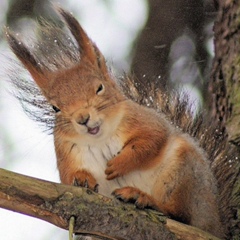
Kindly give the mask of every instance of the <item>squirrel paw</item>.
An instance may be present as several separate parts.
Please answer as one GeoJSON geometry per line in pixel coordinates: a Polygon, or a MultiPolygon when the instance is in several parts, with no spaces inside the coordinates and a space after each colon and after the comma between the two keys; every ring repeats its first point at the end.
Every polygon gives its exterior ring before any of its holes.
{"type": "Polygon", "coordinates": [[[120,177],[126,174],[127,170],[126,172],[126,165],[124,161],[120,161],[120,159],[114,159],[109,161],[108,160],[106,171],[105,169],[105,173],[107,176],[107,180],[111,180],[115,178],[120,177]]]}
{"type": "Polygon", "coordinates": [[[132,187],[122,187],[124,188],[117,189],[113,191],[112,195],[116,197],[118,199],[124,202],[133,203],[139,208],[141,209],[146,208],[158,209],[155,203],[155,200],[149,195],[136,188],[132,187]]]}
{"type": "Polygon", "coordinates": [[[94,177],[88,172],[84,170],[80,170],[75,173],[73,183],[74,186],[78,186],[88,188],[94,191],[94,192],[98,192],[98,186],[99,186],[96,181],[94,177]]]}

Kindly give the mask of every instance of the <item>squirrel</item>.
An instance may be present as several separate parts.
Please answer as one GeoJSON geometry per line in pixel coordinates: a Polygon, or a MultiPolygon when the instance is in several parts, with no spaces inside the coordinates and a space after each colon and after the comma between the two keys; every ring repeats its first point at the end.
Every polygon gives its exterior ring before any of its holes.
{"type": "MultiPolygon", "coordinates": [[[[65,184],[87,187],[108,197],[114,196],[125,202],[134,202],[137,207],[142,208],[150,207],[182,222],[199,228],[221,238],[223,237],[223,228],[220,218],[217,200],[218,195],[217,184],[211,169],[207,154],[199,144],[197,140],[172,124],[167,115],[162,112],[134,101],[125,93],[124,89],[111,73],[108,68],[104,57],[98,48],[92,41],[75,18],[65,10],[59,8],[58,11],[65,25],[65,29],[56,25],[52,25],[41,23],[40,30],[42,37],[35,47],[30,48],[24,43],[12,31],[7,31],[6,36],[11,49],[31,75],[39,90],[30,93],[31,86],[16,78],[15,83],[20,90],[29,94],[34,94],[38,91],[46,98],[37,104],[33,96],[33,105],[43,109],[46,118],[46,122],[54,125],[53,130],[55,149],[57,161],[61,182],[65,184]]],[[[127,93],[134,95],[134,86],[129,83],[127,93]]]]}

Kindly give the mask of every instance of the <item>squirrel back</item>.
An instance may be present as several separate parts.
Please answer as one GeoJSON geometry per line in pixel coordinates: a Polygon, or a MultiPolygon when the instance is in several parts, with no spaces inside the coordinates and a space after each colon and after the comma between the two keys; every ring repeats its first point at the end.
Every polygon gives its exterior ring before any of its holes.
{"type": "Polygon", "coordinates": [[[124,201],[134,201],[139,208],[151,207],[185,223],[198,227],[219,237],[223,237],[223,229],[220,219],[217,200],[218,194],[216,181],[210,167],[210,162],[214,159],[218,158],[221,152],[216,143],[224,143],[224,137],[205,124],[204,117],[198,116],[194,118],[187,101],[175,92],[171,94],[154,89],[154,85],[142,86],[133,79],[127,78],[122,81],[117,81],[111,74],[106,65],[104,57],[94,43],[92,42],[74,17],[66,11],[58,9],[67,26],[68,30],[46,24],[41,24],[41,31],[43,35],[43,44],[36,43],[38,47],[30,49],[12,33],[8,32],[7,36],[10,47],[31,75],[38,87],[37,89],[30,80],[21,81],[17,78],[12,79],[19,92],[18,98],[24,103],[29,103],[31,107],[26,109],[27,113],[36,120],[43,122],[53,130],[57,162],[61,180],[64,184],[71,184],[88,187],[110,197],[112,193],[116,197],[124,201]],[[33,107],[39,109],[43,111],[33,111],[33,107]],[[67,30],[69,35],[65,36],[67,30]]]}

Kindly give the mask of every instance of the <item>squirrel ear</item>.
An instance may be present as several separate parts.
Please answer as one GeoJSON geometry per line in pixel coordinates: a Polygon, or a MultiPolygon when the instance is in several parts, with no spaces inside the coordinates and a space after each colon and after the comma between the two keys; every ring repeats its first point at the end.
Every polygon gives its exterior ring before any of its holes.
{"type": "Polygon", "coordinates": [[[67,24],[69,29],[76,40],[80,49],[81,59],[87,58],[93,64],[99,67],[103,72],[104,73],[108,73],[107,68],[104,56],[101,53],[97,47],[91,40],[81,26],[77,20],[68,12],[63,9],[58,7],[58,11],[64,19],[67,24]]]}
{"type": "Polygon", "coordinates": [[[46,87],[47,82],[48,82],[46,77],[45,77],[43,72],[40,66],[37,62],[34,57],[27,48],[24,43],[18,40],[13,34],[8,31],[6,33],[7,40],[12,50],[17,57],[22,63],[26,68],[32,76],[41,89],[45,87],[46,87]]]}

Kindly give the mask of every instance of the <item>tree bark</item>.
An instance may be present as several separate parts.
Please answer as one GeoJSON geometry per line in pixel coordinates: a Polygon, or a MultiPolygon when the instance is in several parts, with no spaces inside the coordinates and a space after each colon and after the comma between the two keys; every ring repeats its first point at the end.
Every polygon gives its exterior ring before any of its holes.
{"type": "Polygon", "coordinates": [[[214,36],[215,56],[213,64],[210,88],[210,95],[212,98],[210,109],[212,109],[212,116],[220,123],[222,134],[224,134],[229,143],[226,147],[227,152],[227,156],[222,156],[220,162],[218,159],[215,165],[215,170],[220,188],[221,194],[221,199],[220,201],[225,209],[224,211],[225,223],[227,226],[230,234],[228,239],[239,239],[240,233],[240,161],[239,163],[240,155],[240,63],[240,32],[239,28],[240,18],[240,1],[219,0],[221,1],[217,1],[218,8],[218,14],[214,26],[214,36]]]}
{"type": "Polygon", "coordinates": [[[0,169],[0,207],[38,218],[53,224],[59,227],[67,230],[71,216],[75,216],[75,221],[74,232],[86,235],[100,237],[104,239],[162,239],[166,240],[175,239],[194,239],[198,240],[217,239],[211,235],[193,227],[168,219],[160,213],[152,210],[137,210],[134,205],[122,203],[114,199],[110,199],[95,193],[88,189],[64,185],[37,179],[0,169]]]}
{"type": "Polygon", "coordinates": [[[219,1],[219,12],[214,26],[215,38],[215,57],[213,66],[211,90],[213,97],[213,102],[212,109],[214,110],[213,114],[218,120],[222,122],[222,125],[227,127],[227,130],[229,141],[236,145],[240,146],[240,64],[240,46],[239,42],[240,34],[239,28],[240,12],[240,1],[225,1],[219,1]]]}

